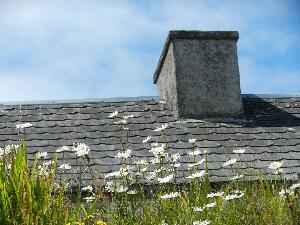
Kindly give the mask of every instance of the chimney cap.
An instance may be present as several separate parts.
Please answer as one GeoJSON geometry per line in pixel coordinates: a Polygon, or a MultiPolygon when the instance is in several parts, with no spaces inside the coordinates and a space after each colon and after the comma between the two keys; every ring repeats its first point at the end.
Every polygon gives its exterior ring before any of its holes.
{"type": "Polygon", "coordinates": [[[158,65],[155,71],[153,78],[153,83],[156,84],[157,80],[167,53],[169,46],[171,41],[175,39],[199,39],[206,40],[204,39],[211,40],[234,40],[238,41],[239,35],[238,31],[209,31],[189,30],[170,30],[166,40],[161,54],[158,63],[158,65]]]}

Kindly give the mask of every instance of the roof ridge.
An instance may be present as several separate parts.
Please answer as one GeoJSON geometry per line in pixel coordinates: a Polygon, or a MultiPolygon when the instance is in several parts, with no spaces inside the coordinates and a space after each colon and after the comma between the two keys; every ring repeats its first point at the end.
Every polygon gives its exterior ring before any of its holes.
{"type": "Polygon", "coordinates": [[[64,99],[44,100],[23,101],[8,101],[0,102],[0,105],[35,105],[46,104],[44,105],[53,104],[67,104],[88,103],[101,103],[105,102],[109,103],[120,102],[132,102],[149,101],[154,100],[158,101],[160,100],[164,100],[164,99],[158,96],[138,96],[136,97],[121,97],[101,98],[96,98],[76,99],[64,99]]]}
{"type": "MultiPolygon", "coordinates": [[[[135,97],[121,97],[101,98],[97,98],[75,99],[64,99],[44,100],[22,101],[6,101],[0,102],[0,106],[9,105],[40,105],[61,104],[67,104],[88,103],[102,103],[107,102],[105,103],[130,102],[150,101],[153,100],[158,101],[162,100],[165,101],[165,99],[161,97],[157,96],[139,96],[135,97]]],[[[300,94],[241,94],[243,99],[255,98],[266,99],[270,99],[291,98],[300,98],[300,94]]]]}

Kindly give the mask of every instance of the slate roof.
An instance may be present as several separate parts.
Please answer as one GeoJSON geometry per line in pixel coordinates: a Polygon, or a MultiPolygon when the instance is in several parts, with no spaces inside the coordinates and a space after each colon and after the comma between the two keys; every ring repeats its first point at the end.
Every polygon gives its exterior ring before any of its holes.
{"type": "MultiPolygon", "coordinates": [[[[66,145],[70,146],[75,142],[83,142],[91,147],[90,155],[94,166],[104,173],[114,171],[120,167],[119,160],[114,157],[120,149],[120,134],[118,126],[114,124],[114,119],[108,118],[109,114],[114,111],[118,111],[120,116],[133,114],[134,118],[130,118],[129,131],[129,146],[133,151],[134,160],[152,156],[148,144],[142,144],[142,140],[148,136],[153,136],[156,141],[166,143],[176,152],[180,153],[183,166],[183,172],[187,173],[187,165],[190,160],[186,154],[192,147],[188,141],[189,137],[198,139],[197,145],[200,149],[208,151],[208,166],[210,170],[209,174],[212,181],[218,181],[228,179],[232,174],[231,169],[220,169],[225,161],[236,156],[232,151],[238,148],[243,148],[247,151],[241,158],[239,166],[243,172],[252,178],[254,174],[252,170],[258,168],[267,173],[271,172],[266,168],[271,161],[284,160],[283,166],[286,174],[293,174],[294,179],[300,172],[300,96],[265,96],[243,95],[243,100],[246,117],[241,119],[218,118],[202,120],[175,119],[167,103],[158,97],[148,97],[125,99],[105,99],[80,101],[32,103],[26,104],[8,103],[0,105],[0,146],[16,143],[22,136],[15,127],[17,123],[30,122],[34,126],[26,129],[26,139],[28,147],[28,157],[31,161],[37,151],[46,151],[53,154],[57,148],[66,145]],[[166,122],[170,125],[165,131],[165,138],[153,129],[166,122]],[[245,170],[246,166],[251,168],[245,170]]],[[[74,152],[64,154],[65,160],[74,166],[77,162],[74,152]]],[[[90,177],[83,176],[84,179],[90,179],[90,177]]],[[[103,179],[103,173],[99,178],[103,179]]],[[[58,164],[63,163],[60,159],[58,164]]],[[[76,172],[72,169],[70,173],[76,172]]]]}

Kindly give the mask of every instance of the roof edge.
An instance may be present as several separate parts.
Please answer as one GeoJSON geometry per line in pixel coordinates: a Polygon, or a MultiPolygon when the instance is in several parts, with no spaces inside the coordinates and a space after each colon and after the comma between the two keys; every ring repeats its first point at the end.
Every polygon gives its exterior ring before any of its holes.
{"type": "Polygon", "coordinates": [[[153,83],[156,84],[156,83],[164,61],[171,41],[175,39],[199,39],[203,40],[207,39],[212,40],[233,40],[237,41],[239,37],[239,35],[238,31],[209,31],[189,30],[170,30],[168,34],[167,38],[163,47],[163,49],[159,59],[158,64],[153,76],[153,83]]]}
{"type": "Polygon", "coordinates": [[[48,100],[44,100],[24,101],[14,101],[0,102],[0,106],[5,105],[40,105],[59,104],[66,104],[87,103],[101,103],[108,102],[106,103],[126,102],[134,102],[147,101],[156,100],[154,101],[165,100],[161,97],[157,96],[140,96],[136,97],[122,97],[102,98],[97,98],[77,99],[64,99],[48,100]]]}
{"type": "Polygon", "coordinates": [[[253,98],[268,99],[272,99],[289,98],[300,98],[300,94],[242,94],[242,98],[245,99],[253,98]]]}
{"type": "MultiPolygon", "coordinates": [[[[102,98],[98,98],[76,99],[67,99],[45,100],[23,101],[8,101],[0,102],[0,106],[9,105],[34,105],[65,104],[88,103],[102,103],[107,102],[105,103],[126,102],[130,102],[151,101],[151,100],[158,101],[164,101],[166,100],[162,97],[158,96],[139,96],[135,97],[122,97],[102,98]]],[[[300,98],[300,93],[298,94],[242,94],[242,98],[245,99],[252,99],[256,98],[263,99],[270,99],[291,98],[300,98]]]]}

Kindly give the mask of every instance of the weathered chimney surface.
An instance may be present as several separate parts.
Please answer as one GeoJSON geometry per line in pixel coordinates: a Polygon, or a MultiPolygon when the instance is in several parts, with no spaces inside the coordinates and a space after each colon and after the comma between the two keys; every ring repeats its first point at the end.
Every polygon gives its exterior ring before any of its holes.
{"type": "Polygon", "coordinates": [[[232,117],[237,117],[243,115],[243,107],[240,89],[240,79],[239,74],[236,43],[239,37],[238,32],[234,31],[170,31],[165,44],[154,75],[154,83],[157,84],[159,95],[165,97],[167,101],[172,107],[176,117],[183,118],[232,117]]]}

